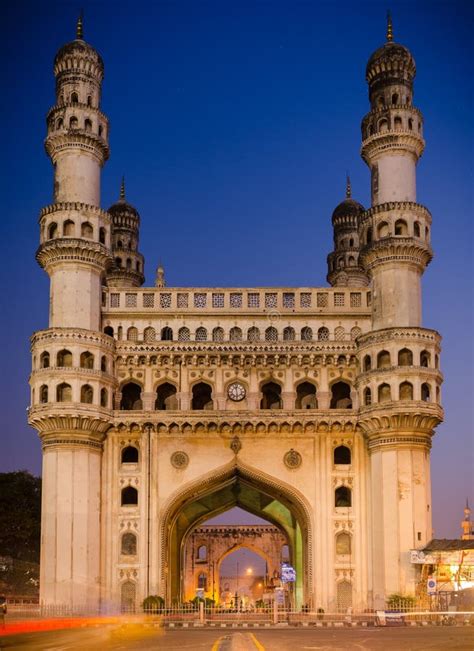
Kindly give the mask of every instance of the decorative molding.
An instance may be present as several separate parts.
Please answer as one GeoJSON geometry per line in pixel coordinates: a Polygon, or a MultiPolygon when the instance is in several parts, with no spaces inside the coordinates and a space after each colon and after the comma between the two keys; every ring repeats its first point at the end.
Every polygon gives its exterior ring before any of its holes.
{"type": "Polygon", "coordinates": [[[189,457],[187,453],[183,451],[175,451],[170,458],[170,462],[173,467],[177,469],[184,469],[188,466],[189,462],[189,457]]]}
{"type": "Polygon", "coordinates": [[[292,470],[297,469],[301,466],[302,462],[302,458],[301,454],[292,448],[284,455],[283,461],[286,467],[292,470]]]}

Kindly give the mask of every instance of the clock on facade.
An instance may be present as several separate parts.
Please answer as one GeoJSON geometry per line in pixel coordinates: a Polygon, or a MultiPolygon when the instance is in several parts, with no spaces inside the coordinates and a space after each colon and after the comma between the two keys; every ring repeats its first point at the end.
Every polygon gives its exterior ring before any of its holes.
{"type": "Polygon", "coordinates": [[[227,392],[230,399],[237,402],[243,400],[246,395],[246,391],[244,386],[238,382],[234,382],[228,386],[227,392]]]}

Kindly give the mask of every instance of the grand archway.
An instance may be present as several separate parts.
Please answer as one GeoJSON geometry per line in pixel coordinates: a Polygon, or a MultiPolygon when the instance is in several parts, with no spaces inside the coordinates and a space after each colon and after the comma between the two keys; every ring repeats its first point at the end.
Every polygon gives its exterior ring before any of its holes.
{"type": "Polygon", "coordinates": [[[239,463],[233,463],[184,487],[166,506],[161,519],[162,561],[161,571],[162,583],[162,592],[168,604],[181,603],[184,599],[183,575],[186,540],[191,531],[201,523],[212,517],[237,506],[272,523],[285,533],[289,544],[291,560],[296,570],[295,605],[311,604],[312,586],[312,555],[311,551],[312,531],[310,512],[303,496],[293,488],[270,476],[239,463]]]}

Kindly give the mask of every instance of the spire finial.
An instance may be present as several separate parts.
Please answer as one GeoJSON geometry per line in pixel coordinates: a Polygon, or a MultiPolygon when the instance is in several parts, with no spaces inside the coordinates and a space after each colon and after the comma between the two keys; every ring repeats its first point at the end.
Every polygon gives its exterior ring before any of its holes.
{"type": "Polygon", "coordinates": [[[120,194],[119,198],[123,200],[125,200],[125,179],[123,175],[122,177],[120,190],[120,194]]]}
{"type": "Polygon", "coordinates": [[[81,9],[77,22],[76,29],[76,38],[82,40],[83,38],[83,10],[81,9]]]}
{"type": "Polygon", "coordinates": [[[166,286],[165,273],[164,267],[161,261],[160,261],[157,268],[155,285],[158,287],[164,287],[166,286]]]}
{"type": "Polygon", "coordinates": [[[389,9],[387,12],[387,31],[386,36],[387,42],[392,42],[393,40],[393,27],[391,13],[389,9]]]}
{"type": "Polygon", "coordinates": [[[351,198],[352,195],[351,184],[349,173],[346,173],[346,198],[351,198]]]}

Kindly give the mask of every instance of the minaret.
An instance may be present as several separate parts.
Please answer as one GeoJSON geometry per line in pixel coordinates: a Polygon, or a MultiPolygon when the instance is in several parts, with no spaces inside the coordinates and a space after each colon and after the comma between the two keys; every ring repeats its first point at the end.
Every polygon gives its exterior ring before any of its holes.
{"type": "Polygon", "coordinates": [[[122,177],[119,200],[107,210],[112,219],[112,247],[113,265],[109,270],[107,276],[107,284],[111,287],[140,287],[144,281],[144,258],[138,250],[140,218],[138,211],[126,201],[125,190],[125,181],[122,177]]]}
{"type": "Polygon", "coordinates": [[[155,286],[159,288],[164,288],[166,285],[165,275],[165,271],[163,266],[160,262],[157,268],[155,286]]]}
{"type": "Polygon", "coordinates": [[[360,371],[356,383],[359,393],[360,409],[359,424],[364,433],[370,458],[371,508],[370,554],[373,608],[384,607],[386,597],[392,593],[410,594],[415,592],[416,577],[409,559],[409,552],[427,543],[432,537],[431,517],[430,450],[434,429],[443,417],[440,401],[441,375],[439,371],[440,337],[438,333],[421,327],[421,276],[432,256],[430,245],[431,216],[427,209],[416,202],[416,164],[424,148],[421,113],[412,105],[415,62],[407,48],[394,42],[391,18],[389,17],[385,44],[370,57],[366,72],[371,110],[362,123],[362,156],[372,171],[372,206],[359,217],[360,261],[372,283],[372,331],[357,338],[360,371]]]}
{"type": "Polygon", "coordinates": [[[462,530],[462,534],[461,539],[464,540],[474,540],[474,527],[471,521],[471,510],[469,506],[468,500],[466,498],[466,504],[464,510],[464,517],[461,523],[462,530]]]}
{"type": "Polygon", "coordinates": [[[100,172],[109,154],[107,117],[100,111],[100,93],[104,70],[101,56],[83,39],[82,18],[78,21],[76,39],[62,47],[55,57],[56,103],[47,115],[47,135],[45,146],[54,168],[54,202],[42,210],[40,217],[40,246],[35,257],[50,277],[50,305],[49,328],[35,333],[32,338],[33,371],[30,378],[32,403],[29,413],[29,423],[37,430],[42,442],[43,464],[40,604],[97,610],[100,598],[100,496],[102,445],[110,423],[112,399],[115,383],[112,374],[114,343],[111,337],[101,333],[101,304],[103,280],[110,262],[111,220],[108,213],[100,209],[100,172]]]}
{"type": "Polygon", "coordinates": [[[361,262],[373,280],[373,328],[397,326],[421,326],[421,276],[432,257],[430,242],[431,215],[427,209],[416,203],[416,166],[424,148],[422,114],[413,105],[413,82],[416,70],[414,59],[407,48],[394,42],[391,18],[389,15],[385,44],[370,57],[366,71],[371,109],[362,122],[362,157],[370,168],[372,205],[361,221],[359,231],[362,248],[361,262]]]}
{"type": "Polygon", "coordinates": [[[358,287],[367,286],[368,278],[366,273],[359,263],[359,237],[358,230],[360,217],[365,210],[363,206],[352,198],[351,180],[347,174],[346,183],[346,198],[335,209],[332,215],[332,222],[334,230],[334,251],[328,255],[328,270],[327,279],[331,286],[347,286],[358,287]]]}

